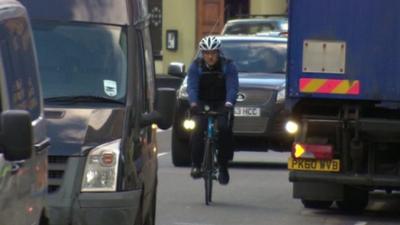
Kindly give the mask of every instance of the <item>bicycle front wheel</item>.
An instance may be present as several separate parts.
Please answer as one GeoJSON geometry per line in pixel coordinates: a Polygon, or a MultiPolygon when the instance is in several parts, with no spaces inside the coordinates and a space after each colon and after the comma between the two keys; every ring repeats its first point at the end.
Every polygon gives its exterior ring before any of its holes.
{"type": "Polygon", "coordinates": [[[204,161],[204,175],[203,175],[205,186],[205,201],[206,205],[208,205],[212,202],[212,198],[213,178],[213,171],[214,167],[213,162],[213,157],[212,144],[210,140],[207,140],[205,144],[204,161]]]}
{"type": "Polygon", "coordinates": [[[212,192],[213,184],[212,175],[210,175],[206,178],[205,179],[205,201],[206,205],[209,205],[212,201],[212,192]]]}

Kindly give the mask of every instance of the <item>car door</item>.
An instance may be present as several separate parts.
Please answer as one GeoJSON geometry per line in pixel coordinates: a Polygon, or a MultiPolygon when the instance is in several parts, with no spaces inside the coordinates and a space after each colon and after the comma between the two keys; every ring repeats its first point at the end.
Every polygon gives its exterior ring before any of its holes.
{"type": "Polygon", "coordinates": [[[29,159],[17,162],[11,162],[11,173],[15,178],[15,184],[13,192],[15,195],[15,204],[16,208],[12,211],[18,212],[18,224],[33,224],[38,222],[41,215],[44,211],[45,199],[47,188],[47,154],[49,143],[46,133],[43,117],[43,109],[40,85],[38,82],[38,73],[35,49],[32,40],[32,34],[31,29],[24,12],[18,16],[1,22],[0,27],[3,33],[0,38],[0,45],[5,77],[4,81],[8,90],[6,99],[4,101],[3,107],[11,110],[16,109],[29,111],[32,121],[33,141],[32,154],[29,159]]]}

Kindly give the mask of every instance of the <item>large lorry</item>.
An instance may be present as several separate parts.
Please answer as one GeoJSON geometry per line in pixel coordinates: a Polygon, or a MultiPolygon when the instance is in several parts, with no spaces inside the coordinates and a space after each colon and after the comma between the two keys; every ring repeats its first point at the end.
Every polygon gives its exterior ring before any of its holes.
{"type": "Polygon", "coordinates": [[[36,45],[44,97],[44,113],[51,142],[48,161],[48,200],[50,225],[97,225],[104,224],[133,225],[155,225],[157,182],[157,155],[158,149],[156,137],[157,127],[164,129],[172,124],[173,109],[172,105],[175,99],[175,90],[167,88],[156,90],[154,68],[149,29],[149,18],[146,0],[40,0],[34,1],[22,0],[32,18],[32,26],[36,45]]]}
{"type": "Polygon", "coordinates": [[[400,188],[400,53],[400,1],[396,0],[296,0],[289,3],[289,36],[287,94],[287,106],[291,111],[291,120],[287,124],[287,130],[295,135],[291,156],[288,161],[289,179],[293,184],[293,197],[301,199],[304,206],[310,208],[329,208],[334,201],[339,208],[346,210],[363,210],[368,204],[369,191],[381,190],[389,193],[400,188]]]}

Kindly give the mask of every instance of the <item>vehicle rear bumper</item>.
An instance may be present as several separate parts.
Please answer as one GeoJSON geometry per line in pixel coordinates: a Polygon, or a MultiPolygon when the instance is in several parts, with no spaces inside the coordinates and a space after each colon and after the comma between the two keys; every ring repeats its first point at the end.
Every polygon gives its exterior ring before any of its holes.
{"type": "Polygon", "coordinates": [[[290,171],[289,176],[289,182],[320,182],[333,183],[347,185],[351,185],[371,187],[378,188],[400,188],[400,176],[371,175],[348,174],[338,173],[330,173],[310,172],[294,171],[290,171]]]}

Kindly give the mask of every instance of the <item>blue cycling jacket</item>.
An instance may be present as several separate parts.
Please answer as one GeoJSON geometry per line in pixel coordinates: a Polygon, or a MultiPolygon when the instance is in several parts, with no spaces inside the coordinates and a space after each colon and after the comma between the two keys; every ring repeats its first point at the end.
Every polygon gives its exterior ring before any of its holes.
{"type": "MultiPolygon", "coordinates": [[[[223,69],[223,73],[225,77],[226,85],[226,102],[230,102],[234,105],[236,102],[239,85],[238,77],[238,73],[235,65],[231,61],[222,57],[219,59],[224,61],[223,69]]],[[[189,101],[191,103],[198,103],[199,84],[199,80],[202,74],[201,64],[197,62],[200,59],[195,59],[189,68],[188,75],[188,84],[187,89],[189,101]]]]}

